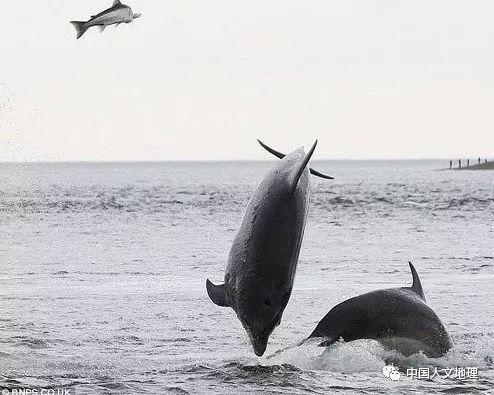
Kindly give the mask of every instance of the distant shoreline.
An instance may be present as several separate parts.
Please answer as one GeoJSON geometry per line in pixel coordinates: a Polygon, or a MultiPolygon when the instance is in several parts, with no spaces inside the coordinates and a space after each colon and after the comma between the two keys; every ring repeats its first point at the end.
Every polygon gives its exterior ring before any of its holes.
{"type": "Polygon", "coordinates": [[[491,162],[486,162],[474,165],[468,166],[456,167],[449,170],[494,170],[494,161],[489,161],[491,162]]]}

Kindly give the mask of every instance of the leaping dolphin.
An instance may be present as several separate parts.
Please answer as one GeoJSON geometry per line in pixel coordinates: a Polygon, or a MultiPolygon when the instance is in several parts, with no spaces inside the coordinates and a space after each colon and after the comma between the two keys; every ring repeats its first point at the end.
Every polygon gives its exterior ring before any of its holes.
{"type": "Polygon", "coordinates": [[[347,300],[332,308],[316,327],[309,338],[318,337],[327,339],[319,345],[328,346],[341,339],[348,342],[359,339],[373,339],[390,348],[395,349],[406,355],[411,355],[422,351],[428,356],[434,358],[444,355],[453,346],[450,338],[442,322],[433,310],[426,304],[426,300],[419,277],[413,264],[409,262],[413,280],[412,287],[395,288],[373,291],[347,300]]]}
{"type": "Polygon", "coordinates": [[[206,286],[209,297],[217,305],[233,309],[247,332],[256,355],[261,356],[265,352],[270,334],[280,322],[291,293],[306,221],[309,199],[309,172],[307,166],[317,144],[317,140],[308,153],[304,153],[303,149],[299,149],[286,156],[273,167],[259,184],[249,203],[239,230],[232,245],[224,278],[224,284],[216,285],[207,280],[206,286]]]}
{"type": "Polygon", "coordinates": [[[77,35],[76,38],[78,39],[85,33],[87,29],[93,26],[99,26],[101,33],[108,26],[114,24],[118,25],[121,23],[129,23],[142,15],[139,13],[134,14],[129,6],[122,4],[120,0],[114,0],[112,7],[109,8],[96,15],[94,15],[87,21],[71,21],[70,23],[75,27],[77,35]]]}

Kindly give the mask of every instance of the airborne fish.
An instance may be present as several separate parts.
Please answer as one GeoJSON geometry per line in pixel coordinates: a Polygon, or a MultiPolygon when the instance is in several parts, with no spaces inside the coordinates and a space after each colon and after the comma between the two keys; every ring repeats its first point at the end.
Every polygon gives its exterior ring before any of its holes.
{"type": "Polygon", "coordinates": [[[139,18],[142,14],[134,14],[129,6],[123,4],[118,0],[114,0],[112,7],[96,15],[94,15],[87,21],[71,21],[70,23],[75,27],[77,34],[77,40],[85,33],[87,29],[93,26],[99,26],[101,33],[108,26],[114,24],[118,26],[121,23],[129,23],[133,21],[133,19],[139,18]]]}

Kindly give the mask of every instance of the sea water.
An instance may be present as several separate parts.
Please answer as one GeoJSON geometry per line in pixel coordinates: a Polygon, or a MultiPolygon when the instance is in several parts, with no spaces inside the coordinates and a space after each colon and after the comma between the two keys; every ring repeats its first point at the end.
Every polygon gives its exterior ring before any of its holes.
{"type": "Polygon", "coordinates": [[[448,164],[440,161],[322,161],[311,165],[336,177],[333,182],[312,177],[309,214],[293,292],[280,324],[271,335],[265,357],[256,357],[233,310],[213,305],[205,290],[206,277],[217,283],[222,281],[229,250],[252,192],[273,162],[241,162],[0,164],[0,388],[72,388],[79,394],[118,393],[224,394],[387,393],[477,393],[494,390],[494,172],[437,170],[448,164]],[[371,290],[411,285],[408,260],[416,265],[429,304],[442,320],[452,338],[455,347],[443,358],[430,359],[421,354],[406,357],[369,339],[322,348],[313,340],[300,344],[333,306],[351,297],[371,290]],[[401,374],[397,381],[383,375],[383,367],[393,365],[401,374]],[[469,378],[446,374],[448,369],[470,368],[469,378]],[[418,368],[440,372],[434,377],[417,377],[412,374],[418,368]]]}

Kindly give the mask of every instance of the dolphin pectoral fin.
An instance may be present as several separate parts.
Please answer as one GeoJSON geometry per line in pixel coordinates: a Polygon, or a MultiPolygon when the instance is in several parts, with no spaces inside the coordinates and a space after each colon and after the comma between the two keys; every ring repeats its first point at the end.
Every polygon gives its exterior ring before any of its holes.
{"type": "MultiPolygon", "coordinates": [[[[285,157],[286,155],[278,151],[277,151],[263,143],[262,141],[258,139],[259,144],[270,153],[277,157],[281,159],[285,157]]],[[[309,168],[311,174],[312,174],[321,178],[328,179],[334,179],[334,177],[329,176],[322,173],[312,168],[309,168]]]]}
{"type": "Polygon", "coordinates": [[[224,307],[229,307],[227,302],[226,299],[225,284],[217,285],[213,284],[208,278],[206,282],[206,287],[208,294],[208,295],[213,302],[214,303],[219,306],[224,307]]]}
{"type": "Polygon", "coordinates": [[[309,151],[304,158],[291,181],[291,192],[293,193],[297,187],[299,180],[309,161],[314,152],[317,145],[317,140],[316,140],[309,151]]]}
{"type": "Polygon", "coordinates": [[[328,339],[324,341],[319,344],[318,343],[318,347],[326,347],[330,346],[335,343],[335,340],[333,339],[328,339]]]}
{"type": "Polygon", "coordinates": [[[106,26],[104,25],[98,25],[98,27],[101,33],[103,33],[104,29],[105,31],[106,26]]]}
{"type": "Polygon", "coordinates": [[[420,279],[416,270],[414,266],[410,261],[409,264],[411,270],[413,281],[412,286],[409,288],[413,291],[418,295],[424,300],[424,303],[426,301],[425,294],[424,294],[420,279]]]}

